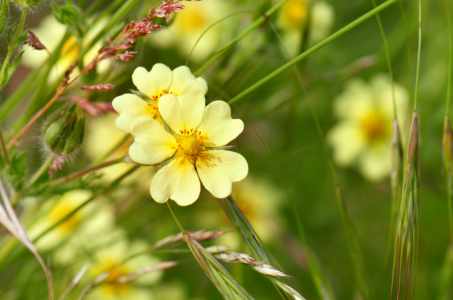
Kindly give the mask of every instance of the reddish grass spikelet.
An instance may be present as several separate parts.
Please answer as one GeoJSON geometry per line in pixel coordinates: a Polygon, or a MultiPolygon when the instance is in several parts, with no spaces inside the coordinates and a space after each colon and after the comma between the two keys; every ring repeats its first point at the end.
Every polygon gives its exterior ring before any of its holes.
{"type": "Polygon", "coordinates": [[[88,86],[84,86],[80,87],[80,89],[85,90],[103,90],[105,91],[113,89],[115,86],[112,84],[97,84],[99,85],[88,86]]]}
{"type": "Polygon", "coordinates": [[[111,103],[107,102],[93,102],[81,97],[75,96],[70,96],[69,99],[83,109],[93,116],[98,116],[106,113],[107,112],[115,112],[111,103]]]}
{"type": "Polygon", "coordinates": [[[113,56],[117,59],[119,59],[123,61],[128,61],[132,58],[134,54],[138,53],[139,52],[131,51],[126,51],[125,53],[121,54],[116,54],[113,56]]]}
{"type": "MultiPolygon", "coordinates": [[[[188,235],[192,238],[197,241],[205,241],[214,239],[227,233],[226,231],[211,231],[199,230],[201,231],[191,232],[187,232],[188,235]]],[[[175,235],[169,236],[157,242],[153,247],[154,249],[159,248],[166,247],[170,247],[183,242],[184,241],[184,237],[182,233],[180,233],[175,235]]]]}
{"type": "Polygon", "coordinates": [[[152,9],[148,15],[148,18],[156,17],[161,18],[165,18],[168,22],[169,14],[177,12],[183,9],[185,6],[179,3],[179,1],[173,2],[175,1],[171,0],[168,2],[163,2],[160,6],[156,8],[154,12],[153,13],[152,9]]]}
{"type": "Polygon", "coordinates": [[[45,50],[47,49],[41,42],[37,36],[33,32],[29,30],[28,33],[28,39],[23,42],[24,45],[28,45],[34,49],[37,50],[45,50]]]}

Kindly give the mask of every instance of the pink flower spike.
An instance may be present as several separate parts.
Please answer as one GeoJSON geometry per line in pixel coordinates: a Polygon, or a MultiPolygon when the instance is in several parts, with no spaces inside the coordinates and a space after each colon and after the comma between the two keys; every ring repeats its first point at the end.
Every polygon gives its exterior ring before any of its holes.
{"type": "Polygon", "coordinates": [[[80,89],[85,90],[103,90],[105,91],[113,89],[115,86],[111,84],[97,84],[99,85],[89,86],[84,86],[80,87],[80,89]]]}
{"type": "Polygon", "coordinates": [[[116,112],[116,110],[115,110],[110,102],[95,102],[94,105],[98,107],[100,109],[105,112],[116,112]]]}
{"type": "MultiPolygon", "coordinates": [[[[160,6],[155,9],[154,13],[154,17],[163,18],[165,18],[167,22],[168,20],[169,14],[177,12],[181,10],[185,7],[184,5],[180,4],[178,0],[175,2],[172,0],[168,1],[170,2],[163,2],[160,6]]],[[[150,18],[149,14],[147,18],[150,18]]]]}
{"type": "Polygon", "coordinates": [[[116,54],[114,57],[117,59],[119,59],[123,61],[128,61],[132,58],[134,54],[138,53],[139,52],[131,51],[127,51],[123,54],[116,54]]]}

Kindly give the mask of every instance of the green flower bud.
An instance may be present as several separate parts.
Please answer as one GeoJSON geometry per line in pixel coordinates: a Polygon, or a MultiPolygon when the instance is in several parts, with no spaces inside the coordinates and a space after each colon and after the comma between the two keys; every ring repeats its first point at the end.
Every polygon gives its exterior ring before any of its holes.
{"type": "Polygon", "coordinates": [[[38,5],[44,2],[44,0],[13,0],[15,3],[24,8],[30,8],[38,5]]]}
{"type": "Polygon", "coordinates": [[[5,30],[6,29],[8,20],[10,16],[9,4],[9,0],[4,0],[1,2],[0,11],[0,35],[2,35],[5,30]]]}
{"type": "Polygon", "coordinates": [[[78,119],[75,110],[75,105],[73,105],[67,113],[61,109],[58,110],[49,116],[44,125],[42,130],[44,137],[44,145],[53,153],[60,156],[67,156],[73,153],[83,141],[85,124],[85,118],[78,119]]]}

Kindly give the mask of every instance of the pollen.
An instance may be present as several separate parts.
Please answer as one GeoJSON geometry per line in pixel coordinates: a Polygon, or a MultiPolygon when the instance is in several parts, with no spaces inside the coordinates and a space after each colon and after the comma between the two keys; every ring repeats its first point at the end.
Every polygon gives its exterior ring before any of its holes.
{"type": "Polygon", "coordinates": [[[197,159],[201,160],[201,157],[204,153],[201,151],[205,151],[206,147],[204,146],[202,141],[200,140],[202,137],[196,134],[191,134],[193,131],[193,129],[189,130],[185,129],[180,131],[181,135],[178,136],[174,135],[176,139],[178,144],[177,159],[182,157],[188,159],[193,165],[197,159]]]}

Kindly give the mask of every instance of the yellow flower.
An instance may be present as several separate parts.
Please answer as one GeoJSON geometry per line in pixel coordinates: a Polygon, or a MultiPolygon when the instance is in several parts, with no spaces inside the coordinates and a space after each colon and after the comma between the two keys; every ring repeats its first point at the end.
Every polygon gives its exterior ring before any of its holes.
{"type": "MultiPolygon", "coordinates": [[[[225,1],[215,0],[200,2],[184,2],[185,8],[177,13],[174,20],[169,26],[153,34],[149,40],[154,45],[159,45],[164,47],[176,45],[179,51],[184,55],[188,55],[200,36],[214,23],[231,14],[231,10],[225,1]]],[[[191,57],[194,61],[201,61],[213,52],[223,40],[228,41],[228,20],[224,20],[209,29],[199,41],[191,57]]]]}
{"type": "Polygon", "coordinates": [[[282,31],[282,37],[286,48],[292,57],[299,54],[302,41],[305,32],[306,26],[308,26],[309,32],[310,43],[315,43],[320,41],[325,38],[328,34],[332,25],[334,16],[333,9],[330,4],[322,1],[316,1],[312,4],[307,0],[288,0],[282,7],[279,12],[277,23],[282,31]],[[310,18],[307,17],[310,13],[310,18]]]}
{"type": "Polygon", "coordinates": [[[205,108],[205,100],[200,90],[195,88],[188,88],[179,97],[169,94],[162,96],[159,102],[159,110],[166,123],[175,134],[170,134],[155,120],[148,117],[142,117],[135,121],[131,128],[131,132],[135,139],[129,150],[130,159],[140,164],[153,165],[158,164],[171,158],[170,162],[157,172],[151,183],[151,195],[156,202],[162,203],[172,199],[182,206],[190,205],[198,199],[200,192],[200,179],[208,191],[218,198],[224,198],[231,194],[232,183],[244,179],[248,172],[248,165],[244,157],[240,154],[219,149],[234,139],[243,131],[244,125],[241,120],[231,118],[231,109],[227,103],[219,100],[211,103],[205,108]]]}
{"type": "Polygon", "coordinates": [[[104,273],[105,277],[99,286],[87,294],[86,299],[105,300],[127,299],[142,300],[154,299],[151,292],[147,287],[159,281],[162,275],[162,271],[157,271],[141,275],[131,281],[117,281],[122,277],[136,272],[146,267],[151,267],[159,263],[159,260],[147,254],[143,254],[132,257],[134,254],[143,252],[150,249],[150,246],[141,241],[136,241],[128,244],[125,234],[120,242],[115,243],[95,253],[89,273],[95,278],[104,273]]]}
{"type": "MultiPolygon", "coordinates": [[[[387,76],[381,74],[371,78],[370,85],[359,79],[354,79],[349,82],[345,90],[335,101],[334,111],[341,121],[328,133],[327,140],[333,147],[334,158],[340,166],[345,166],[357,163],[363,175],[371,180],[380,180],[391,173],[391,158],[393,114],[392,93],[391,85],[387,76]]],[[[399,124],[405,124],[408,98],[407,92],[401,85],[395,84],[395,92],[399,124]]]]}
{"type": "Polygon", "coordinates": [[[118,129],[127,133],[131,132],[130,128],[134,121],[143,116],[154,118],[161,122],[160,115],[158,108],[159,99],[166,94],[172,94],[178,96],[184,96],[184,93],[192,89],[199,90],[202,98],[207,93],[207,82],[201,77],[195,78],[188,67],[183,66],[179,67],[172,71],[165,65],[159,63],[154,65],[150,72],[142,67],[137,68],[132,75],[132,80],[139,91],[149,98],[149,102],[133,94],[125,94],[115,98],[112,103],[115,110],[120,114],[115,123],[118,129]]]}
{"type": "MultiPolygon", "coordinates": [[[[44,46],[52,53],[59,45],[67,30],[67,26],[59,23],[51,14],[42,20],[40,27],[29,29],[36,34],[44,46]]],[[[49,75],[49,82],[55,81],[57,72],[60,77],[77,59],[80,51],[79,42],[75,36],[70,36],[63,45],[60,51],[60,54],[49,75]]],[[[26,66],[33,69],[40,67],[47,60],[49,56],[47,52],[43,50],[35,50],[30,48],[25,51],[21,62],[26,66]]],[[[99,21],[95,25],[90,27],[90,29],[86,34],[82,43],[83,46],[87,46],[93,39],[104,27],[107,22],[107,19],[99,21]]],[[[98,42],[89,50],[83,58],[84,65],[90,63],[96,56],[99,50],[102,46],[102,42],[98,42]]],[[[98,72],[103,73],[107,71],[110,66],[109,60],[103,60],[97,67],[98,72]]],[[[74,70],[73,76],[77,74],[78,70],[74,70]]]]}
{"type": "MultiPolygon", "coordinates": [[[[113,228],[114,218],[113,208],[105,202],[100,200],[93,201],[88,204],[38,241],[36,245],[37,249],[41,251],[47,251],[54,249],[53,261],[59,264],[66,264],[75,260],[75,256],[76,252],[91,243],[94,238],[101,232],[105,233],[113,228]]],[[[91,197],[91,192],[86,190],[73,190],[61,196],[49,199],[42,209],[40,219],[29,228],[30,236],[34,238],[53,225],[67,216],[78,207],[91,197]]]]}

